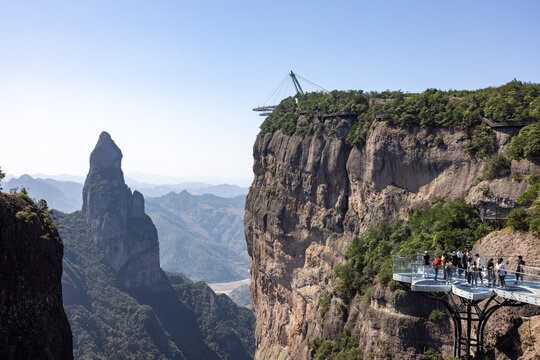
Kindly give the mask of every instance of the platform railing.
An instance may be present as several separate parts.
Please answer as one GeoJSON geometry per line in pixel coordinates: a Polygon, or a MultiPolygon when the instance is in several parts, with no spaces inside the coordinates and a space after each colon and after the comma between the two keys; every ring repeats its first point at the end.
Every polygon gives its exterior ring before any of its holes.
{"type": "Polygon", "coordinates": [[[430,274],[429,271],[430,273],[429,265],[427,266],[422,263],[416,261],[412,264],[411,269],[411,276],[412,282],[413,284],[419,281],[424,279],[429,278],[430,274]]]}
{"type": "Polygon", "coordinates": [[[506,266],[505,284],[512,285],[518,277],[521,282],[527,282],[532,287],[536,282],[540,287],[540,265],[536,262],[527,262],[535,265],[522,265],[522,271],[517,271],[518,256],[491,255],[479,254],[481,260],[482,266],[479,271],[468,270],[460,266],[456,266],[440,265],[436,266],[432,265],[432,261],[439,252],[429,252],[430,256],[430,265],[425,265],[423,258],[424,252],[419,252],[413,255],[393,255],[393,273],[402,275],[404,279],[411,283],[415,283],[422,280],[435,280],[435,275],[437,272],[437,280],[444,284],[448,283],[453,284],[457,283],[478,286],[484,285],[490,287],[500,286],[500,282],[499,275],[495,269],[491,273],[487,268],[488,259],[494,259],[494,266],[499,258],[503,258],[503,262],[506,266]]]}
{"type": "Polygon", "coordinates": [[[523,266],[524,270],[520,272],[509,270],[506,271],[505,283],[508,288],[515,285],[536,288],[540,289],[540,268],[535,268],[523,266]]]}
{"type": "Polygon", "coordinates": [[[463,355],[470,356],[472,351],[482,352],[483,348],[485,325],[493,313],[500,308],[522,306],[528,304],[540,306],[540,267],[537,263],[525,259],[527,265],[521,266],[518,272],[518,258],[514,256],[490,255],[479,254],[481,260],[481,268],[472,265],[469,269],[448,264],[433,266],[433,258],[441,253],[430,254],[430,264],[426,265],[423,260],[424,251],[413,255],[406,255],[394,256],[394,279],[410,284],[410,290],[420,292],[423,296],[439,301],[446,307],[452,318],[454,326],[454,356],[459,358],[463,355]],[[499,258],[503,258],[503,262],[506,266],[504,278],[506,285],[502,284],[495,268],[488,272],[487,267],[488,260],[493,259],[494,266],[499,258]],[[518,277],[520,282],[515,283],[518,277]],[[438,281],[434,282],[436,275],[438,281]]]}
{"type": "Polygon", "coordinates": [[[412,265],[416,260],[416,256],[414,255],[394,255],[393,258],[393,272],[395,273],[404,274],[408,274],[412,273],[412,265]]]}

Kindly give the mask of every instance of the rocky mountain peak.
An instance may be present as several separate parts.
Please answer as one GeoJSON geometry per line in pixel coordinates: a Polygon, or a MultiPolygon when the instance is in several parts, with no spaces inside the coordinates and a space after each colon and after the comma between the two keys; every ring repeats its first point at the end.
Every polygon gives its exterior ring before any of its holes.
{"type": "Polygon", "coordinates": [[[121,169],[121,161],[123,156],[121,150],[115,143],[112,139],[109,133],[103,131],[100,135],[99,139],[94,149],[91,154],[90,159],[90,169],[106,169],[108,168],[121,169]]]}
{"type": "Polygon", "coordinates": [[[83,189],[83,212],[89,225],[94,240],[100,249],[104,251],[105,258],[110,266],[120,275],[125,286],[153,286],[164,279],[159,262],[159,248],[157,231],[152,221],[144,212],[144,197],[140,192],[136,191],[132,194],[124,179],[121,167],[122,153],[111,137],[107,132],[102,132],[96,145],[90,156],[90,168],[83,189]]]}
{"type": "Polygon", "coordinates": [[[133,217],[144,217],[145,213],[145,203],[144,196],[140,192],[136,190],[133,193],[131,201],[131,210],[130,215],[133,217]]]}

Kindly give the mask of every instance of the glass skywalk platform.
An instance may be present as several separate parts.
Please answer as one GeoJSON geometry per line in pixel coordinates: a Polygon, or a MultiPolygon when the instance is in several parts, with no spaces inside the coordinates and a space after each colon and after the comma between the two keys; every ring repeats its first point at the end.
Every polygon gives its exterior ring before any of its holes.
{"type": "Polygon", "coordinates": [[[421,293],[425,297],[437,300],[444,305],[452,319],[454,332],[454,356],[459,358],[483,351],[485,326],[488,320],[497,309],[504,307],[515,307],[529,304],[540,306],[540,264],[528,261],[528,265],[522,266],[520,272],[512,271],[517,269],[517,257],[505,256],[488,256],[479,254],[483,264],[487,264],[486,259],[494,259],[503,258],[506,268],[505,284],[497,284],[494,278],[488,284],[488,275],[485,269],[479,272],[471,272],[472,277],[467,277],[467,271],[458,267],[450,267],[445,273],[445,266],[424,265],[423,253],[418,253],[414,255],[398,255],[393,257],[393,279],[406,285],[413,291],[421,293]],[[516,280],[517,274],[519,278],[519,284],[516,280]]]}
{"type": "MultiPolygon", "coordinates": [[[[409,284],[412,291],[431,293],[452,293],[463,298],[476,301],[486,299],[495,295],[500,297],[525,303],[540,306],[540,268],[528,266],[524,266],[524,270],[521,274],[520,284],[515,284],[516,276],[515,271],[508,270],[511,265],[507,267],[506,284],[505,288],[498,286],[488,286],[488,278],[486,270],[481,271],[481,279],[477,278],[478,286],[474,288],[468,283],[463,269],[452,268],[452,279],[448,281],[444,278],[444,266],[440,266],[436,276],[436,269],[431,265],[426,266],[421,259],[422,253],[412,255],[396,255],[393,259],[393,280],[409,284]]],[[[513,257],[502,257],[506,259],[513,257]]]]}

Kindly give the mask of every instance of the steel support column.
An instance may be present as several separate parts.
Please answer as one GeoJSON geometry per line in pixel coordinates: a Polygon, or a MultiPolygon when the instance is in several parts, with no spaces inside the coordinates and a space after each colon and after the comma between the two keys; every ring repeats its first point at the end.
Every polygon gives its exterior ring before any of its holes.
{"type": "Polygon", "coordinates": [[[452,318],[454,326],[454,357],[460,358],[465,357],[470,357],[473,348],[477,354],[483,350],[484,331],[487,322],[491,316],[498,309],[507,306],[515,307],[524,305],[526,304],[507,299],[501,302],[497,300],[495,295],[489,298],[482,308],[478,305],[485,300],[472,300],[459,297],[460,303],[456,304],[450,295],[445,293],[424,293],[423,295],[428,298],[440,301],[448,311],[452,318]],[[473,322],[477,322],[476,330],[473,339],[473,322]],[[466,335],[462,336],[465,329],[466,335]],[[494,305],[490,306],[493,301],[494,305]]]}

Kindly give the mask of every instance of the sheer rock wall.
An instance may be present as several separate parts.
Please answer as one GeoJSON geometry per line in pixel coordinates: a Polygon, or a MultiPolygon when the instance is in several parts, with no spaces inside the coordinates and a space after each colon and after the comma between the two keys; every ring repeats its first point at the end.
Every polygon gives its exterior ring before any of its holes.
{"type": "MultiPolygon", "coordinates": [[[[417,208],[428,205],[433,198],[455,199],[465,198],[482,212],[489,209],[502,213],[515,206],[517,197],[528,184],[502,181],[485,190],[486,181],[474,186],[474,178],[480,174],[483,162],[472,159],[464,150],[466,136],[460,130],[420,128],[398,129],[381,122],[375,124],[368,133],[365,145],[359,148],[349,146],[344,140],[352,121],[344,119],[326,119],[322,136],[286,136],[281,131],[258,135],[254,145],[254,180],[246,200],[245,229],[250,262],[252,303],[257,320],[256,339],[256,359],[310,359],[307,342],[315,336],[331,338],[344,326],[359,334],[361,347],[372,353],[384,353],[387,349],[401,358],[413,358],[423,350],[422,341],[427,340],[447,354],[451,351],[451,338],[433,331],[427,339],[418,336],[420,309],[406,311],[400,299],[406,296],[428,314],[436,305],[420,297],[390,292],[380,289],[372,294],[371,305],[348,304],[346,313],[332,312],[341,300],[334,297],[330,313],[322,320],[316,308],[318,297],[325,291],[332,291],[335,285],[334,268],[344,263],[346,250],[355,236],[361,235],[368,227],[396,217],[406,218],[417,208]],[[433,137],[443,138],[444,144],[437,146],[433,137]]],[[[497,133],[499,148],[508,140],[508,134],[497,133]]],[[[539,171],[536,165],[515,163],[511,166],[532,167],[528,172],[539,171]]]]}

